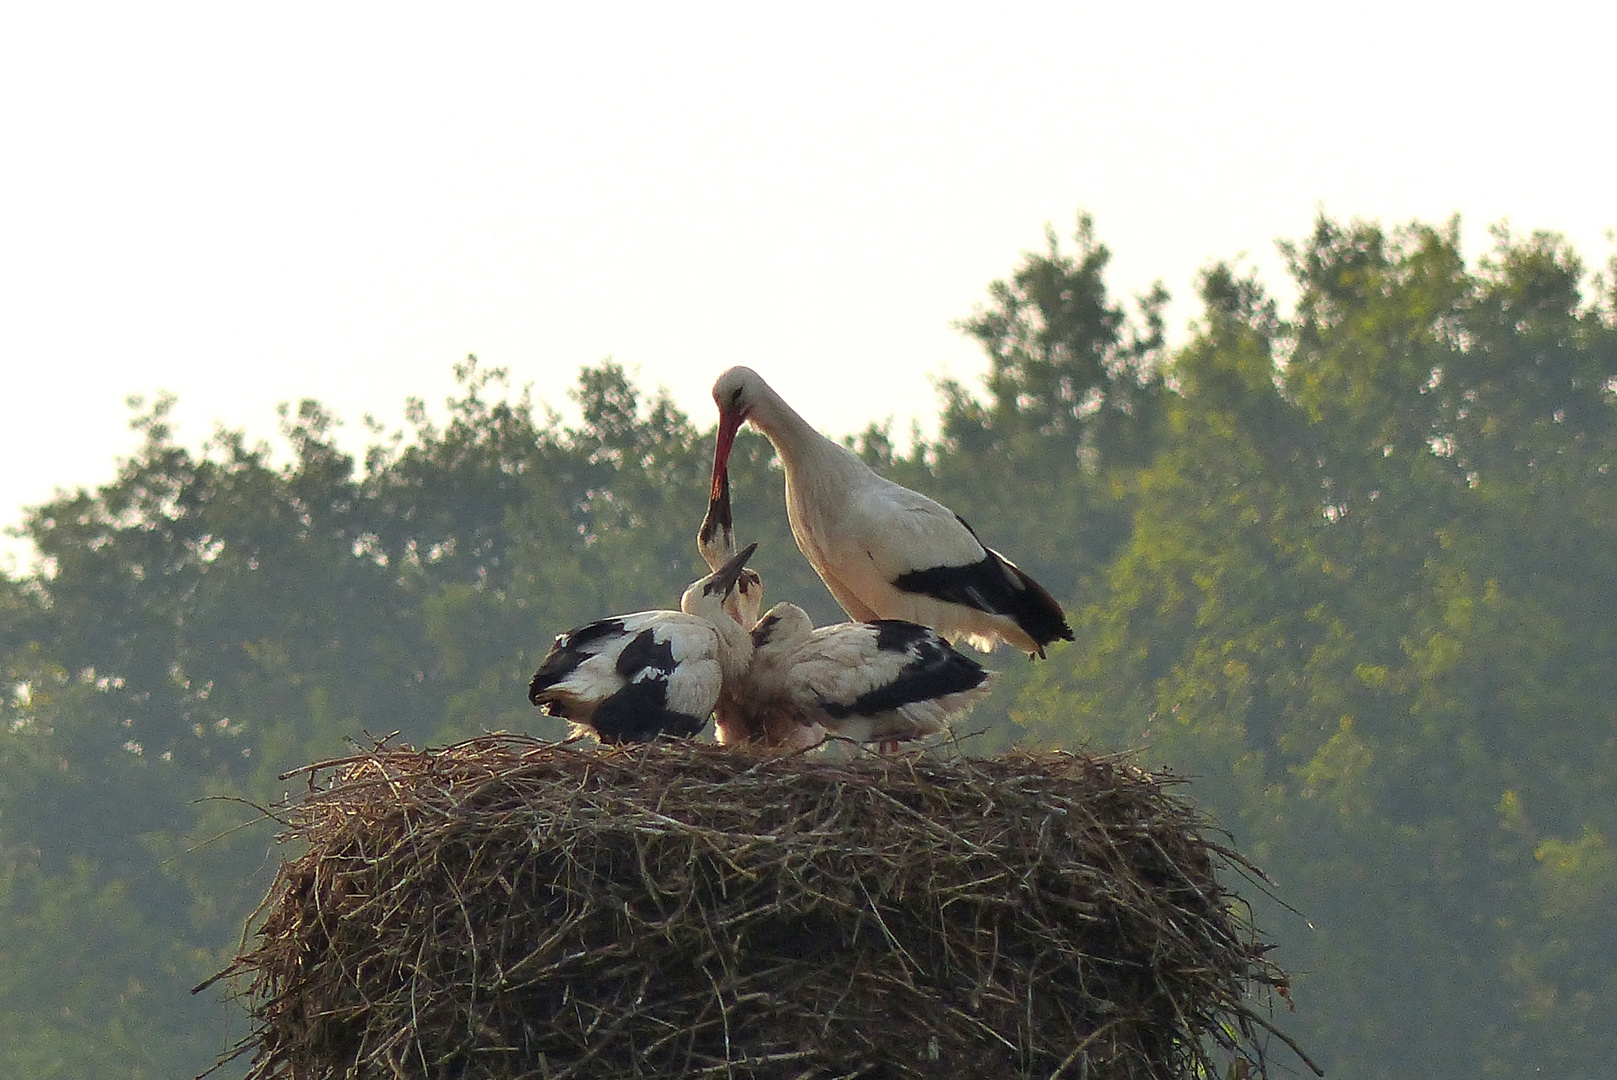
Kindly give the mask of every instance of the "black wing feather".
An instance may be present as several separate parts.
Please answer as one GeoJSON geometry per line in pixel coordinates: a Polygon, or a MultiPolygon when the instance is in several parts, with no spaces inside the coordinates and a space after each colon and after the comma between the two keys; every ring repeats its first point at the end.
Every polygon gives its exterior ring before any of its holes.
{"type": "MultiPolygon", "coordinates": [[[[893,584],[899,590],[923,595],[1013,619],[1041,648],[1057,639],[1073,640],[1074,636],[1060,606],[1044,588],[997,552],[984,545],[985,557],[976,564],[938,567],[906,572],[894,579],[893,584]]],[[[975,530],[957,514],[956,519],[976,538],[975,530]]]]}
{"type": "MultiPolygon", "coordinates": [[[[677,667],[670,641],[658,640],[653,626],[636,633],[621,649],[613,666],[623,685],[596,705],[585,726],[592,728],[603,743],[646,742],[663,735],[694,736],[705,725],[707,717],[695,717],[667,708],[669,681],[677,667]]],[[[582,720],[585,714],[567,716],[571,710],[543,695],[570,676],[590,657],[600,654],[625,633],[625,622],[618,617],[595,621],[558,636],[529,685],[529,702],[571,720],[582,720]]]]}
{"type": "Polygon", "coordinates": [[[649,742],[661,736],[687,737],[697,735],[707,720],[671,710],[667,706],[667,679],[646,679],[630,683],[601,703],[594,714],[591,724],[602,743],[649,742]]]}
{"type": "Polygon", "coordinates": [[[599,645],[603,640],[622,635],[625,623],[616,617],[596,621],[574,629],[558,636],[530,683],[529,696],[530,704],[541,705],[540,695],[566,678],[591,656],[600,651],[599,645]]]}
{"type": "Polygon", "coordinates": [[[974,689],[983,683],[989,673],[979,664],[960,652],[929,628],[903,620],[876,620],[869,624],[877,629],[877,650],[909,653],[911,657],[892,680],[861,695],[849,704],[821,701],[822,709],[834,720],[856,715],[870,716],[912,704],[974,689]]]}
{"type": "Polygon", "coordinates": [[[648,742],[664,735],[689,737],[697,734],[705,724],[707,717],[696,717],[669,709],[667,701],[670,680],[678,665],[674,659],[671,642],[657,639],[654,627],[639,632],[624,648],[615,663],[616,673],[625,680],[625,686],[602,702],[593,716],[591,725],[603,743],[648,742]]]}
{"type": "Polygon", "coordinates": [[[656,680],[665,684],[676,668],[671,642],[657,640],[654,627],[649,627],[635,636],[621,652],[614,667],[618,674],[628,680],[656,680]]]}

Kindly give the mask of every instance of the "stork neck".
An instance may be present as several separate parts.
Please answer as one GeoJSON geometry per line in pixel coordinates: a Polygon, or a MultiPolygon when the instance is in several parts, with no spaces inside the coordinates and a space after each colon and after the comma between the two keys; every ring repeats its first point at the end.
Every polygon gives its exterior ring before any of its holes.
{"type": "Polygon", "coordinates": [[[718,632],[721,643],[719,662],[722,677],[727,684],[744,677],[751,664],[754,650],[750,634],[735,621],[721,610],[716,616],[712,615],[706,616],[718,632]]]}
{"type": "Polygon", "coordinates": [[[857,469],[863,464],[850,450],[825,436],[805,420],[770,388],[768,395],[754,410],[751,416],[752,421],[774,445],[788,474],[804,477],[815,476],[830,480],[840,474],[845,474],[851,464],[857,469]]]}

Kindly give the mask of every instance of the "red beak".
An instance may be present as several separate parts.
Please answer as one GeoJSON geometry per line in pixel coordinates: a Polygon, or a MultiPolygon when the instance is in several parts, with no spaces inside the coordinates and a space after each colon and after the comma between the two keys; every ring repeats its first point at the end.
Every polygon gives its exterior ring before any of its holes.
{"type": "Polygon", "coordinates": [[[710,500],[719,500],[721,493],[721,481],[725,474],[733,443],[739,428],[746,418],[741,412],[721,409],[715,451],[710,500]]]}

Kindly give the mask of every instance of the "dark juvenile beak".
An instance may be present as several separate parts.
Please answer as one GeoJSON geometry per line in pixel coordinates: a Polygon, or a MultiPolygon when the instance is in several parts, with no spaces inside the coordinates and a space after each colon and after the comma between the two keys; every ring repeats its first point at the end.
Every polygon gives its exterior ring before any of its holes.
{"type": "Polygon", "coordinates": [[[757,545],[755,541],[737,554],[711,575],[703,589],[704,595],[711,595],[716,592],[722,596],[727,595],[735,586],[745,567],[746,560],[755,552],[757,545]]]}
{"type": "Polygon", "coordinates": [[[702,522],[697,539],[699,548],[714,570],[714,560],[720,553],[734,553],[733,521],[727,468],[720,473],[717,493],[710,498],[710,505],[702,522]]]}

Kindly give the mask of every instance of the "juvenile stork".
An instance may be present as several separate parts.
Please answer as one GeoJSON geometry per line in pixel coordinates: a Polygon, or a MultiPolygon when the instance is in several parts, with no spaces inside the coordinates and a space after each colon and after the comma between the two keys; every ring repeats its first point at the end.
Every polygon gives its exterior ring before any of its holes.
{"type": "Polygon", "coordinates": [[[739,426],[749,421],[773,443],[784,467],[788,517],[798,545],[838,602],[853,620],[898,619],[926,625],[988,653],[1000,640],[1041,658],[1048,643],[1074,637],[1060,606],[1044,588],[999,553],[985,546],[965,520],[932,499],[878,476],[851,451],[817,432],[752,369],[735,366],[719,377],[712,392],[720,413],[712,482],[712,499],[717,500],[727,483],[727,461],[739,426]]]}
{"type": "Polygon", "coordinates": [[[744,679],[753,651],[749,636],[723,609],[756,546],[750,546],[684,591],[680,611],[646,611],[599,620],[560,634],[530,683],[529,702],[569,721],[574,734],[593,733],[602,743],[647,742],[661,736],[694,736],[714,711],[724,682],[744,679]]]}
{"type": "MultiPolygon", "coordinates": [[[[698,550],[711,570],[716,571],[735,555],[734,533],[729,481],[727,471],[715,486],[697,537],[698,550]]],[[[744,568],[734,590],[726,599],[723,609],[745,630],[751,630],[758,620],[762,611],[763,588],[760,575],[752,568],[744,568]]]]}
{"type": "Polygon", "coordinates": [[[865,743],[894,743],[940,733],[987,692],[988,672],[933,631],[917,624],[893,619],[815,627],[803,608],[782,602],[762,617],[752,631],[753,657],[744,681],[732,687],[738,708],[717,713],[718,742],[784,749],[810,748],[830,736],[865,743]]]}

